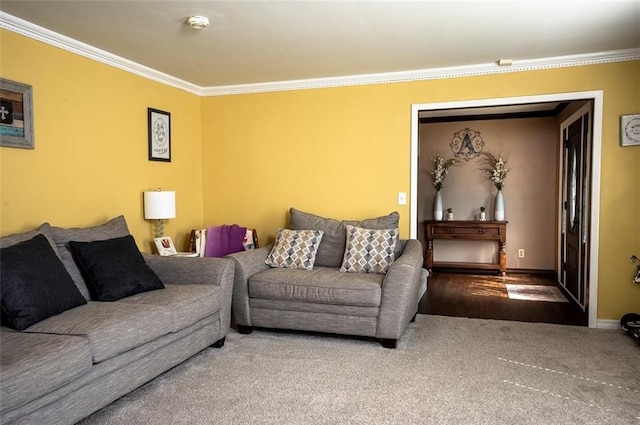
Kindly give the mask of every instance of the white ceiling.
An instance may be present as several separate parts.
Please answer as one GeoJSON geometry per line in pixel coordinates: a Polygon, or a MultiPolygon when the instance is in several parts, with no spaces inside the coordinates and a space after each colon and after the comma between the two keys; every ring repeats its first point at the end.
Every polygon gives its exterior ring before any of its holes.
{"type": "Polygon", "coordinates": [[[0,10],[10,15],[201,87],[212,87],[433,69],[495,63],[499,58],[510,58],[514,61],[640,48],[640,0],[555,1],[241,1],[60,1],[0,0],[0,10]],[[186,26],[187,16],[206,15],[211,22],[210,27],[199,32],[186,26]]]}

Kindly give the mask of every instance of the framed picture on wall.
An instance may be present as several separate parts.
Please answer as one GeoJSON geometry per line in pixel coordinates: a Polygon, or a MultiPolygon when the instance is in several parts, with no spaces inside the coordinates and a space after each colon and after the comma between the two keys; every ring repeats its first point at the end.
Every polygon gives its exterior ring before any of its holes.
{"type": "Polygon", "coordinates": [[[33,121],[32,104],[32,86],[2,78],[0,78],[0,146],[30,149],[34,149],[33,121]]]}
{"type": "Polygon", "coordinates": [[[148,159],[151,161],[160,161],[171,162],[171,128],[170,113],[152,108],[148,108],[148,159]]]}
{"type": "Polygon", "coordinates": [[[635,115],[627,115],[621,117],[621,146],[640,146],[640,113],[635,115]]]}

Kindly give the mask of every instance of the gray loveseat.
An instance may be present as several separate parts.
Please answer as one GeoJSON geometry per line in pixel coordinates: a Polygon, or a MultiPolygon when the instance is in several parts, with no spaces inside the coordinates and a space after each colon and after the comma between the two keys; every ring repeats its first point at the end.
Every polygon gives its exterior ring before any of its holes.
{"type": "Polygon", "coordinates": [[[311,271],[284,267],[271,267],[265,263],[272,250],[272,246],[229,255],[236,263],[232,311],[235,323],[240,333],[251,333],[254,327],[289,329],[372,337],[379,339],[385,347],[394,348],[409,322],[416,318],[419,300],[426,290],[427,271],[422,268],[423,254],[420,242],[416,240],[400,240],[395,247],[394,260],[385,273],[356,273],[341,271],[347,242],[346,232],[348,225],[369,229],[397,229],[399,216],[397,212],[381,217],[360,221],[340,221],[304,212],[291,208],[291,230],[319,230],[323,232],[311,271]]]}
{"type": "MultiPolygon", "coordinates": [[[[101,226],[79,229],[54,228],[45,223],[35,231],[1,238],[3,258],[2,291],[3,326],[0,333],[0,424],[72,424],[89,415],[209,346],[221,347],[229,329],[234,266],[232,260],[219,258],[189,258],[163,257],[137,253],[141,262],[146,264],[164,285],[164,289],[145,291],[110,302],[91,301],[94,295],[86,284],[69,250],[70,241],[117,241],[130,238],[125,220],[121,215],[101,226]],[[28,248],[26,252],[40,258],[57,254],[63,264],[50,266],[58,271],[60,266],[67,271],[80,293],[80,305],[39,321],[20,331],[7,327],[5,307],[11,302],[21,302],[20,298],[11,300],[8,291],[10,280],[11,257],[24,246],[28,248]],[[42,241],[56,253],[44,255],[33,251],[33,241],[42,241]]],[[[20,312],[14,309],[17,324],[21,324],[20,312]]],[[[50,298],[60,299],[54,292],[50,298]]]]}

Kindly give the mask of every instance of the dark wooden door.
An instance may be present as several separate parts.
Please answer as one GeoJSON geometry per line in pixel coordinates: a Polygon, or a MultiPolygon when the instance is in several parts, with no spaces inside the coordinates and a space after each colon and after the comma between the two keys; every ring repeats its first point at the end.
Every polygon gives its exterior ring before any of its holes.
{"type": "Polygon", "coordinates": [[[589,274],[589,232],[591,163],[591,126],[590,113],[585,113],[572,121],[563,131],[563,208],[562,239],[562,264],[561,283],[584,313],[588,308],[589,274]]]}

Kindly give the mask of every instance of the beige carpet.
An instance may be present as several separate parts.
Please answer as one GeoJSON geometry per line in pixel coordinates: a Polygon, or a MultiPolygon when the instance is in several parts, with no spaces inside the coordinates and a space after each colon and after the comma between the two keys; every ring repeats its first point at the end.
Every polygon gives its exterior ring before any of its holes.
{"type": "Polygon", "coordinates": [[[249,335],[230,334],[223,349],[208,349],[83,421],[81,425],[130,424],[543,424],[640,424],[640,346],[620,331],[592,329],[557,325],[421,315],[411,324],[395,350],[385,349],[372,340],[299,333],[256,331],[249,335]]]}
{"type": "Polygon", "coordinates": [[[511,299],[535,301],[558,302],[569,302],[558,288],[553,286],[533,285],[505,284],[509,298],[511,299]]]}

